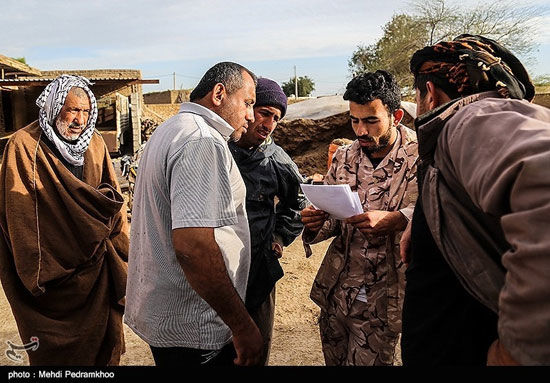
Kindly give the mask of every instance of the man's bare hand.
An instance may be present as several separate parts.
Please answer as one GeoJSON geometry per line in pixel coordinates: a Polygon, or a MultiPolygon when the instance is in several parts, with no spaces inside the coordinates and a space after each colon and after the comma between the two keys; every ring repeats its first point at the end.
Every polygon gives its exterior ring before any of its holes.
{"type": "Polygon", "coordinates": [[[405,264],[409,264],[411,259],[411,225],[412,221],[410,221],[407,226],[401,238],[400,243],[400,255],[401,259],[405,264]]]}
{"type": "Polygon", "coordinates": [[[256,365],[261,361],[263,346],[263,339],[256,325],[248,313],[244,304],[235,288],[227,270],[225,262],[215,238],[213,228],[179,228],[172,231],[172,243],[175,250],[177,259],[190,285],[218,314],[231,330],[233,335],[233,343],[238,356],[233,363],[246,366],[256,365]]]}
{"type": "Polygon", "coordinates": [[[386,235],[404,229],[407,223],[407,220],[402,213],[394,211],[371,210],[351,217],[345,220],[345,223],[353,225],[361,231],[364,235],[369,237],[386,235]]]}
{"type": "Polygon", "coordinates": [[[322,210],[319,210],[312,206],[308,206],[300,212],[301,216],[302,223],[304,224],[306,230],[311,232],[316,233],[321,229],[324,223],[328,217],[328,213],[322,210]]]}
{"type": "Polygon", "coordinates": [[[251,324],[248,328],[238,333],[233,333],[233,343],[237,354],[237,358],[233,360],[235,365],[244,366],[255,366],[260,364],[263,352],[263,339],[259,330],[251,319],[251,324]]]}

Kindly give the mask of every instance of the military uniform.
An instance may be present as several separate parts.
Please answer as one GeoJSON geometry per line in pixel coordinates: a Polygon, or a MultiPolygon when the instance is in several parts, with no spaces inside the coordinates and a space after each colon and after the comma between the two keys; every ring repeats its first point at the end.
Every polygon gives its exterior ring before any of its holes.
{"type": "MultiPolygon", "coordinates": [[[[400,259],[399,244],[401,233],[367,238],[358,229],[339,220],[328,219],[315,237],[305,231],[303,238],[307,257],[311,255],[310,245],[336,236],[327,251],[312,287],[311,299],[321,307],[320,329],[326,365],[392,365],[394,361],[394,351],[401,328],[401,312],[404,290],[404,266],[400,259]]],[[[400,124],[397,128],[398,136],[390,153],[374,168],[369,158],[362,150],[357,140],[350,145],[341,148],[335,153],[332,164],[325,178],[325,184],[349,184],[352,190],[358,192],[364,211],[372,210],[399,211],[410,221],[418,193],[416,178],[417,145],[416,133],[400,124]]]]}

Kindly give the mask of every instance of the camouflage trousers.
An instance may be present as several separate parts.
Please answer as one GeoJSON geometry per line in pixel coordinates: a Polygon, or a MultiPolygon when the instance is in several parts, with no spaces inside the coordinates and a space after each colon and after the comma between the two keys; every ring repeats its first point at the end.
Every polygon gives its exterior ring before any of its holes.
{"type": "Polygon", "coordinates": [[[328,366],[390,366],[394,364],[396,357],[396,350],[399,334],[389,330],[387,323],[382,322],[375,312],[369,311],[367,303],[355,299],[350,309],[348,315],[344,315],[332,301],[327,312],[322,309],[319,321],[320,332],[325,363],[328,366]]]}

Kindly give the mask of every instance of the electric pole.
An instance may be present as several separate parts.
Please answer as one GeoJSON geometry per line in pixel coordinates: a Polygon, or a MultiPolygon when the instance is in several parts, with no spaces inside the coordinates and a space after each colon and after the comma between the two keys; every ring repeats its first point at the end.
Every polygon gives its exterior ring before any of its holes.
{"type": "Polygon", "coordinates": [[[296,69],[296,65],[294,65],[294,69],[295,85],[295,99],[299,98],[298,97],[298,87],[297,78],[296,69]]]}
{"type": "Polygon", "coordinates": [[[173,72],[173,90],[176,90],[176,72],[173,72]]]}

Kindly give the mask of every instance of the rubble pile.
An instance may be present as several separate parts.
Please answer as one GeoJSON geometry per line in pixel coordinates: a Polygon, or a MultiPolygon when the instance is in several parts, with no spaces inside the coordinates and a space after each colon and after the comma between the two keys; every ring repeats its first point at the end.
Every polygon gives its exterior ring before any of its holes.
{"type": "Polygon", "coordinates": [[[142,119],[141,124],[141,138],[142,142],[146,142],[159,124],[158,122],[151,119],[142,119]]]}
{"type": "Polygon", "coordinates": [[[344,112],[339,114],[327,117],[317,120],[300,118],[292,120],[283,120],[279,122],[278,126],[273,134],[274,141],[286,151],[297,165],[302,175],[306,176],[310,176],[316,173],[325,174],[327,171],[328,152],[329,146],[333,140],[342,138],[353,139],[355,136],[351,127],[349,116],[349,112],[344,112]]]}
{"type": "MultiPolygon", "coordinates": [[[[317,173],[326,174],[327,170],[329,147],[333,140],[342,139],[355,139],[349,116],[349,103],[340,95],[316,98],[289,105],[284,119],[280,121],[273,135],[275,142],[285,149],[297,165],[304,176],[311,176],[317,173]]],[[[412,129],[416,107],[414,103],[404,101],[401,106],[406,111],[402,123],[412,129]]]]}

